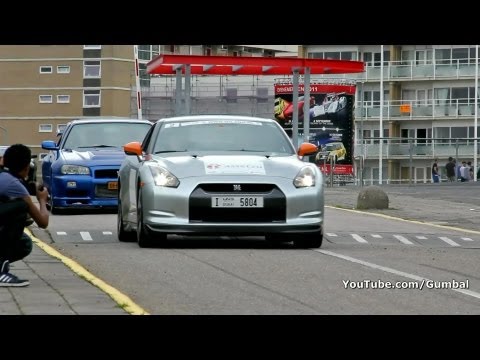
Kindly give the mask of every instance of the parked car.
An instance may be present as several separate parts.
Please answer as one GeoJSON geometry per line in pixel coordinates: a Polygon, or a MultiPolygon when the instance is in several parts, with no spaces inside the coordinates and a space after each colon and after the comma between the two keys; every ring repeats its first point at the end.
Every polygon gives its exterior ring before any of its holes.
{"type": "Polygon", "coordinates": [[[151,122],[146,120],[111,118],[96,118],[94,119],[80,119],[69,122],[57,143],[53,141],[43,141],[41,145],[43,149],[49,150],[42,163],[42,178],[44,186],[48,189],[50,196],[48,204],[52,214],[58,209],[73,208],[89,208],[110,207],[115,208],[117,204],[117,185],[118,171],[125,156],[122,146],[126,143],[132,141],[142,141],[151,126],[151,122]]]}
{"type": "Polygon", "coordinates": [[[309,143],[301,144],[297,153],[286,133],[275,120],[240,116],[209,115],[168,118],[157,121],[142,143],[132,142],[123,146],[127,156],[122,163],[119,174],[119,199],[117,228],[119,241],[137,240],[140,247],[147,247],[167,240],[167,234],[215,235],[265,235],[270,241],[293,241],[297,247],[321,247],[323,237],[324,203],[322,174],[316,165],[299,160],[299,156],[315,154],[317,147],[309,143]]]}
{"type": "MultiPolygon", "coordinates": [[[[36,181],[37,167],[35,160],[33,160],[37,158],[37,154],[33,154],[31,158],[30,165],[29,173],[27,178],[26,181],[29,182],[34,182],[36,181]]],[[[0,146],[0,166],[3,166],[3,156],[6,150],[9,146],[0,146]]]]}
{"type": "Polygon", "coordinates": [[[317,155],[316,160],[318,161],[327,159],[325,160],[329,163],[332,159],[335,163],[345,159],[346,155],[346,148],[342,142],[331,142],[326,144],[325,144],[321,150],[317,155]]]}

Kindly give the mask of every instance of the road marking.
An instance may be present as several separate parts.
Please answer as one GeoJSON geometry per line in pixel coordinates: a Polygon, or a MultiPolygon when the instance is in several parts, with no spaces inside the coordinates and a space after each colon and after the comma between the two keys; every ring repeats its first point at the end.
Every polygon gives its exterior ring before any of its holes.
{"type": "Polygon", "coordinates": [[[361,243],[369,243],[359,235],[357,234],[351,234],[352,237],[357,241],[361,243]]]}
{"type": "Polygon", "coordinates": [[[422,236],[416,236],[417,239],[426,240],[427,238],[428,237],[422,236]]]}
{"type": "Polygon", "coordinates": [[[438,238],[452,246],[460,246],[460,245],[447,237],[440,237],[438,238]]]}
{"type": "Polygon", "coordinates": [[[59,231],[58,230],[57,235],[67,235],[67,233],[63,231],[59,231]]]}
{"type": "Polygon", "coordinates": [[[473,241],[473,239],[466,237],[462,237],[461,239],[465,241],[473,241]]]}
{"type": "Polygon", "coordinates": [[[112,235],[112,232],[110,231],[103,231],[103,235],[112,235]]]}
{"type": "Polygon", "coordinates": [[[326,233],[326,235],[331,237],[335,237],[338,235],[334,233],[326,233]]]}
{"type": "Polygon", "coordinates": [[[408,245],[413,245],[413,243],[406,238],[400,235],[393,235],[393,237],[394,237],[401,242],[408,245]]]}
{"type": "Polygon", "coordinates": [[[83,240],[87,241],[91,241],[93,240],[89,232],[80,232],[80,234],[83,240]]]}
{"type": "Polygon", "coordinates": [[[382,238],[382,236],[378,234],[371,234],[372,237],[377,238],[382,238]]]}
{"type": "MultiPolygon", "coordinates": [[[[390,273],[418,281],[433,281],[430,279],[426,278],[412,274],[375,264],[351,257],[326,250],[316,249],[312,250],[326,255],[335,257],[358,264],[378,270],[390,273]]],[[[480,293],[475,292],[470,290],[462,289],[448,289],[454,291],[480,299],[480,293]]]]}
{"type": "Polygon", "coordinates": [[[131,300],[130,298],[91,273],[75,261],[65,256],[55,249],[34,236],[29,229],[24,229],[32,239],[35,244],[47,254],[62,261],[65,265],[78,275],[83,277],[87,281],[96,286],[107,294],[120,306],[127,312],[134,315],[149,315],[149,313],[131,300]]]}

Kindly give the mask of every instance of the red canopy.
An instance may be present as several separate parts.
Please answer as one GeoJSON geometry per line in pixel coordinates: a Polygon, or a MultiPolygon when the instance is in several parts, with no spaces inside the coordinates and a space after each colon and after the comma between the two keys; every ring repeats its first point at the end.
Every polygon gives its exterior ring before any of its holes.
{"type": "Polygon", "coordinates": [[[181,68],[183,73],[185,73],[185,65],[191,65],[191,75],[284,75],[291,74],[296,68],[302,75],[304,72],[304,68],[309,66],[311,74],[330,74],[353,73],[360,73],[364,71],[364,63],[360,61],[332,60],[297,58],[261,57],[214,56],[188,55],[158,55],[147,64],[147,73],[152,74],[175,74],[177,69],[181,68]]]}

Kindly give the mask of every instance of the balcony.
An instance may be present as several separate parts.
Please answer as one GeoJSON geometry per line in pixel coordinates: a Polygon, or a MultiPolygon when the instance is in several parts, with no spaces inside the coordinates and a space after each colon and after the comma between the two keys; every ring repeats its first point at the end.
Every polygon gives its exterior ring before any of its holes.
{"type": "MultiPolygon", "coordinates": [[[[443,99],[417,100],[385,101],[383,109],[383,120],[406,120],[435,119],[443,118],[447,120],[465,118],[472,118],[475,113],[475,108],[474,99],[443,99]]],[[[359,102],[356,103],[355,113],[356,121],[360,119],[373,120],[380,117],[380,105],[378,101],[365,101],[363,105],[359,102]]],[[[480,110],[480,100],[477,105],[480,110]]]]}
{"type": "MultiPolygon", "coordinates": [[[[426,159],[439,158],[444,159],[450,156],[457,158],[473,158],[474,154],[474,138],[469,138],[447,139],[443,138],[435,139],[407,139],[397,138],[383,139],[384,144],[380,144],[378,139],[369,138],[362,141],[357,141],[354,147],[355,157],[359,156],[363,156],[365,160],[370,159],[378,159],[380,154],[380,146],[382,146],[382,159],[426,159]]],[[[480,138],[477,138],[477,155],[480,154],[480,138]]]]}
{"type": "MultiPolygon", "coordinates": [[[[385,81],[420,80],[429,80],[466,79],[475,77],[475,63],[468,59],[451,59],[447,60],[432,60],[419,62],[415,60],[393,61],[384,62],[383,75],[385,81]]],[[[359,75],[357,81],[365,81],[380,80],[380,76],[381,68],[378,63],[366,62],[365,72],[359,75]]]]}

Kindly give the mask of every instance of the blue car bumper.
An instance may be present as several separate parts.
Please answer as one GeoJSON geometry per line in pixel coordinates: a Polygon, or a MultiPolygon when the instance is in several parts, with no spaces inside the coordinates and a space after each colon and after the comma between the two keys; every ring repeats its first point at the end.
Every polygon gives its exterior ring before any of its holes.
{"type": "Polygon", "coordinates": [[[50,189],[50,195],[52,198],[52,203],[55,208],[90,208],[111,207],[113,208],[118,206],[118,191],[116,178],[102,178],[98,179],[85,175],[58,175],[53,177],[52,189],[50,189]]]}

